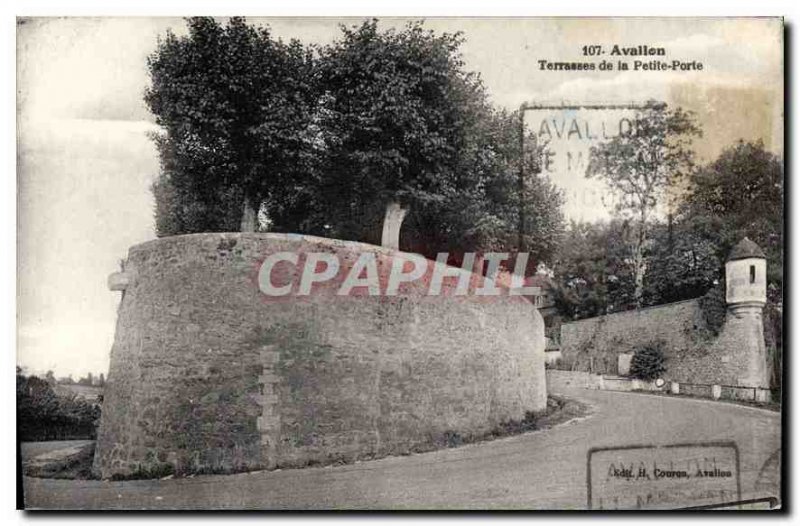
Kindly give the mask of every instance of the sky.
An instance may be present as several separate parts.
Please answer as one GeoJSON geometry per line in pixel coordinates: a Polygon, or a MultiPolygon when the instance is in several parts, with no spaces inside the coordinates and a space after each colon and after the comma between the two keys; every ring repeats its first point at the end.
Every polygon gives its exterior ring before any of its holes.
{"type": "MultiPolygon", "coordinates": [[[[17,159],[18,363],[36,373],[52,369],[60,376],[107,372],[120,293],[107,290],[107,276],[118,269],[130,246],[155,237],[150,186],[159,170],[158,157],[148,135],[158,129],[141,99],[148,82],[146,60],[166,31],[186,32],[182,18],[33,18],[17,20],[17,159]]],[[[466,40],[462,50],[467,69],[479,72],[495,105],[515,109],[523,103],[550,104],[620,104],[657,99],[695,111],[705,134],[694,145],[701,161],[710,161],[736,140],[763,140],[767,148],[781,155],[783,142],[783,48],[780,22],[773,19],[571,19],[433,18],[425,26],[437,31],[462,31],[466,40]],[[669,60],[702,61],[705,69],[693,72],[541,71],[538,61],[585,61],[583,45],[665,47],[669,60]]],[[[338,24],[357,24],[361,19],[311,18],[248,19],[255,24],[269,24],[275,36],[323,45],[338,37],[338,24]]],[[[552,177],[571,196],[565,208],[568,218],[593,220],[608,216],[608,210],[579,200],[597,189],[581,178],[560,172],[552,177]]],[[[405,19],[382,18],[380,27],[403,26],[405,19]]],[[[539,121],[532,111],[526,122],[535,129],[539,121]]]]}

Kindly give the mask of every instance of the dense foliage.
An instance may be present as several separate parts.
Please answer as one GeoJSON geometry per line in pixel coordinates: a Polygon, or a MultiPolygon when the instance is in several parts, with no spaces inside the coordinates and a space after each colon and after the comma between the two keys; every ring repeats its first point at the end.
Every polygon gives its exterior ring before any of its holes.
{"type": "Polygon", "coordinates": [[[312,144],[311,127],[315,98],[311,53],[296,41],[285,43],[272,37],[268,29],[252,27],[241,18],[232,18],[224,27],[211,18],[187,19],[188,35],[181,37],[168,33],[148,61],[151,84],[144,98],[163,132],[155,136],[161,162],[161,172],[154,186],[157,232],[161,235],[208,231],[254,230],[257,210],[265,203],[281,203],[294,197],[291,190],[307,165],[312,144]]]}
{"type": "Polygon", "coordinates": [[[719,256],[723,261],[733,246],[743,238],[748,237],[761,247],[767,257],[767,282],[772,291],[772,300],[782,302],[783,275],[783,254],[784,184],[782,159],[766,150],[762,142],[749,143],[740,141],[722,152],[716,160],[695,173],[692,177],[690,190],[681,208],[680,220],[684,223],[692,221],[696,224],[708,224],[708,235],[714,242],[719,256]]]}
{"type": "Polygon", "coordinates": [[[528,135],[527,156],[522,160],[519,113],[494,109],[478,75],[466,70],[459,49],[464,39],[458,34],[437,34],[414,22],[401,29],[381,31],[375,19],[354,27],[341,27],[341,37],[324,48],[313,49],[273,39],[267,28],[255,28],[236,17],[224,27],[211,18],[188,19],[189,33],[184,38],[168,34],[149,61],[152,84],[145,99],[165,132],[156,137],[163,168],[155,186],[157,231],[160,236],[201,231],[244,231],[258,209],[261,229],[304,233],[378,243],[387,204],[396,202],[409,210],[401,238],[401,248],[433,256],[440,251],[516,251],[520,242],[542,262],[551,259],[562,231],[561,195],[537,167],[540,150],[528,135]],[[519,180],[520,162],[526,162],[524,180],[519,180]]]}
{"type": "Polygon", "coordinates": [[[478,75],[465,70],[459,49],[464,39],[458,34],[440,34],[425,30],[421,23],[411,23],[401,31],[380,32],[375,19],[353,29],[343,28],[343,37],[323,51],[319,61],[321,88],[324,92],[320,123],[325,141],[318,193],[324,218],[332,236],[376,242],[386,203],[395,201],[410,209],[403,243],[406,248],[431,256],[437,251],[513,250],[518,243],[517,235],[521,202],[530,220],[525,223],[523,243],[536,248],[540,258],[547,259],[555,247],[561,224],[560,197],[552,184],[537,175],[535,145],[528,145],[525,188],[520,193],[517,176],[520,162],[519,115],[493,109],[478,75]]]}
{"type": "Polygon", "coordinates": [[[718,335],[724,324],[727,313],[727,305],[725,297],[725,290],[720,285],[709,289],[699,300],[699,304],[704,320],[706,330],[713,336],[718,335]]]}
{"type": "Polygon", "coordinates": [[[628,309],[633,305],[633,274],[627,262],[627,247],[624,241],[624,222],[617,220],[607,222],[590,223],[582,222],[572,222],[567,230],[555,260],[555,278],[558,285],[555,291],[556,308],[567,320],[587,318],[628,309]]]}
{"type": "Polygon", "coordinates": [[[320,87],[323,93],[320,111],[324,148],[318,193],[326,220],[331,222],[334,237],[361,237],[365,223],[381,223],[386,202],[395,201],[412,209],[443,201],[446,194],[456,191],[458,156],[465,145],[467,129],[475,118],[475,98],[481,87],[475,76],[463,71],[463,65],[457,53],[461,40],[458,34],[437,34],[424,30],[421,24],[411,24],[403,31],[379,32],[377,20],[373,20],[354,28],[343,27],[340,39],[324,49],[319,59],[320,87]]]}
{"type": "MultiPolygon", "coordinates": [[[[710,295],[704,302],[712,331],[718,330],[721,324],[719,310],[720,300],[724,304],[724,264],[732,247],[744,237],[749,237],[764,248],[768,261],[768,306],[774,306],[773,319],[782,309],[783,180],[781,160],[758,143],[738,143],[722,152],[718,159],[690,175],[688,189],[673,221],[652,221],[649,230],[650,241],[644,253],[646,269],[642,282],[642,306],[650,306],[710,295]]],[[[636,307],[634,270],[625,237],[626,221],[617,219],[606,223],[571,223],[557,254],[555,270],[559,311],[568,319],[584,318],[636,307]]],[[[768,342],[778,340],[779,336],[767,334],[768,342]]]]}
{"type": "Polygon", "coordinates": [[[587,177],[598,177],[605,181],[617,197],[616,212],[626,223],[627,228],[623,232],[628,251],[627,261],[633,273],[634,285],[634,303],[638,308],[644,303],[644,278],[647,266],[647,249],[652,243],[650,229],[660,204],[671,213],[670,195],[694,169],[694,154],[691,144],[692,139],[701,133],[692,114],[684,111],[680,108],[670,109],[662,102],[649,102],[638,114],[631,133],[622,133],[591,148],[587,177]]]}
{"type": "Polygon", "coordinates": [[[78,439],[94,439],[96,435],[96,428],[100,415],[100,407],[77,397],[60,397],[56,395],[50,382],[36,376],[27,376],[17,367],[17,424],[18,440],[23,441],[65,440],[78,439]]]}

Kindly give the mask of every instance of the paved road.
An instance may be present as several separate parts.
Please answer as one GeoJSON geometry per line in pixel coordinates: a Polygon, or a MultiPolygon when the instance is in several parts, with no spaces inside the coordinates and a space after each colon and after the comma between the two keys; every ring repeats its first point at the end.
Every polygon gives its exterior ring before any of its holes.
{"type": "Polygon", "coordinates": [[[30,508],[82,508],[169,509],[180,508],[339,509],[469,509],[515,508],[532,509],[584,509],[587,505],[586,453],[590,447],[614,447],[635,444],[666,444],[734,440],[740,451],[742,498],[757,498],[777,494],[777,453],[780,446],[780,415],[766,411],[719,402],[659,397],[651,395],[568,389],[561,393],[592,405],[593,415],[549,430],[443,451],[366,462],[347,466],[154,481],[72,481],[25,479],[26,502],[30,508]]]}

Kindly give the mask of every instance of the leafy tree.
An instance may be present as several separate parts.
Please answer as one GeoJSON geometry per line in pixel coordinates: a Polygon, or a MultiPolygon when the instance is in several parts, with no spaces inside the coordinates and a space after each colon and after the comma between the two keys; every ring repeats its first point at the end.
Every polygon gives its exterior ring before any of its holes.
{"type": "Polygon", "coordinates": [[[79,438],[94,439],[96,432],[96,426],[100,416],[100,408],[77,397],[58,397],[52,386],[44,379],[34,376],[27,376],[18,367],[16,377],[18,439],[25,441],[74,439],[79,438]]]}
{"type": "MultiPolygon", "coordinates": [[[[410,23],[402,30],[379,31],[376,19],[353,28],[342,28],[343,38],[323,50],[318,67],[323,88],[319,122],[323,142],[321,170],[314,200],[320,204],[326,235],[377,243],[392,209],[401,211],[397,216],[401,224],[408,210],[404,247],[430,256],[439,251],[514,250],[521,199],[529,212],[522,239],[546,259],[553,253],[561,226],[560,197],[548,179],[533,175],[525,179],[521,193],[516,184],[521,154],[519,144],[519,114],[493,110],[478,75],[465,71],[459,48],[463,40],[460,34],[436,34],[423,28],[422,23],[410,23]]],[[[532,164],[540,156],[530,155],[525,161],[532,164]]],[[[526,173],[537,174],[536,166],[530,166],[526,173]]]]}
{"type": "Polygon", "coordinates": [[[713,287],[719,287],[724,279],[724,264],[727,254],[721,246],[719,234],[723,222],[718,218],[707,216],[692,216],[683,218],[671,225],[663,223],[655,223],[651,229],[652,242],[646,253],[648,265],[644,280],[643,303],[647,305],[656,305],[700,297],[713,287]]]}
{"type": "Polygon", "coordinates": [[[538,263],[551,263],[563,233],[562,194],[547,177],[541,174],[538,165],[541,149],[529,134],[523,160],[519,139],[519,113],[487,109],[466,133],[466,145],[461,152],[454,191],[446,192],[441,200],[417,210],[408,218],[405,239],[407,248],[432,257],[439,251],[446,251],[453,256],[451,263],[460,264],[459,255],[465,252],[509,252],[513,262],[515,253],[520,249],[518,230],[521,209],[524,214],[523,237],[523,249],[530,252],[529,269],[534,269],[538,263]],[[519,163],[525,162],[525,176],[521,193],[519,186],[519,163]]]}
{"type": "Polygon", "coordinates": [[[572,222],[560,244],[554,264],[556,287],[555,295],[556,307],[560,314],[567,319],[582,319],[627,309],[633,304],[633,275],[627,261],[627,248],[624,241],[624,222],[617,220],[607,222],[590,223],[584,222],[572,222]]]}
{"type": "MultiPolygon", "coordinates": [[[[675,189],[694,169],[694,155],[690,146],[693,138],[701,134],[692,114],[679,109],[669,109],[665,103],[651,101],[638,113],[635,125],[630,133],[620,134],[605,142],[591,148],[586,177],[601,177],[618,195],[617,213],[629,222],[626,239],[630,252],[629,259],[633,268],[635,288],[634,298],[637,308],[643,304],[644,278],[647,264],[646,251],[650,238],[649,229],[657,207],[667,194],[668,189],[675,189]]],[[[665,203],[671,210],[671,203],[665,203]]]]}
{"type": "Polygon", "coordinates": [[[253,231],[256,227],[256,212],[267,203],[280,203],[292,198],[295,183],[309,162],[313,135],[310,125],[316,101],[313,85],[313,63],[311,53],[295,40],[288,43],[273,39],[268,29],[249,26],[243,18],[234,17],[224,27],[212,18],[187,18],[188,35],[179,37],[169,32],[147,61],[152,85],[146,90],[145,101],[164,132],[154,137],[161,158],[161,172],[153,188],[156,201],[156,227],[159,236],[202,231],[253,231]]]}
{"type": "MultiPolygon", "coordinates": [[[[723,151],[718,158],[691,175],[689,188],[671,231],[663,224],[653,229],[654,242],[648,250],[649,267],[645,279],[645,303],[658,304],[706,295],[708,304],[722,304],[724,313],[724,266],[730,249],[744,237],[754,239],[764,249],[767,256],[768,305],[765,311],[765,334],[769,346],[780,349],[783,276],[783,163],[777,156],[765,150],[762,142],[748,143],[740,141],[723,151]]],[[[717,315],[711,329],[717,331],[724,317],[717,315]]]]}
{"type": "Polygon", "coordinates": [[[666,371],[665,360],[662,342],[654,342],[636,350],[631,360],[630,373],[632,377],[644,380],[653,380],[659,377],[666,371]]]}
{"type": "Polygon", "coordinates": [[[767,254],[768,283],[777,291],[781,291],[783,282],[783,229],[784,205],[783,161],[775,155],[765,150],[763,142],[740,142],[724,150],[718,158],[692,176],[690,190],[681,208],[680,221],[713,222],[715,239],[719,257],[723,262],[734,245],[747,236],[757,243],[767,254]]]}
{"type": "Polygon", "coordinates": [[[52,386],[46,381],[35,376],[28,377],[19,369],[16,376],[17,384],[17,408],[19,416],[26,416],[32,419],[46,419],[50,418],[58,412],[58,401],[52,386]]]}
{"type": "Polygon", "coordinates": [[[210,18],[188,19],[189,36],[179,38],[169,33],[149,62],[153,84],[145,99],[166,133],[156,136],[163,169],[153,189],[156,199],[156,218],[158,235],[215,230],[252,229],[254,214],[273,231],[289,231],[378,243],[389,224],[397,235],[408,210],[403,247],[433,257],[438,251],[517,251],[519,223],[524,215],[522,242],[535,256],[530,265],[552,258],[562,228],[561,195],[536,166],[541,148],[534,144],[526,144],[525,177],[520,188],[519,113],[494,110],[477,74],[466,71],[458,49],[464,39],[458,34],[436,34],[413,22],[401,30],[379,31],[375,19],[353,28],[342,27],[342,37],[314,57],[296,41],[286,45],[271,38],[267,30],[249,27],[243,19],[233,18],[225,28],[210,18]]]}
{"type": "Polygon", "coordinates": [[[367,223],[372,227],[371,241],[376,241],[386,210],[399,207],[405,209],[441,200],[441,195],[452,189],[457,152],[464,135],[459,133],[463,111],[459,106],[470,90],[480,89],[476,77],[463,71],[463,64],[457,52],[462,40],[459,34],[437,34],[423,29],[422,23],[411,23],[402,31],[378,31],[378,21],[374,19],[354,28],[342,27],[342,38],[325,48],[319,62],[320,79],[325,91],[322,101],[321,122],[325,144],[324,179],[320,181],[322,201],[336,237],[359,237],[367,223]]]}
{"type": "MultiPolygon", "coordinates": [[[[556,305],[561,315],[569,319],[578,319],[636,308],[634,272],[626,239],[626,230],[629,224],[618,219],[605,223],[573,223],[567,232],[556,259],[555,274],[557,284],[556,305]]],[[[727,255],[719,250],[718,239],[719,221],[703,216],[678,220],[671,230],[665,222],[652,222],[650,228],[652,242],[645,254],[649,262],[644,281],[642,305],[657,305],[699,297],[714,288],[724,288],[724,260],[727,255]]]]}

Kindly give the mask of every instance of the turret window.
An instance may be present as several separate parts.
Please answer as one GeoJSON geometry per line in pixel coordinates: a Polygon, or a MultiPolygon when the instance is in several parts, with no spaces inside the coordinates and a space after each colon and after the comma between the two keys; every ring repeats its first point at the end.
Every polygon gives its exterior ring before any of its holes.
{"type": "Polygon", "coordinates": [[[756,269],[754,265],[751,265],[750,268],[750,284],[754,284],[755,283],[756,269]]]}

